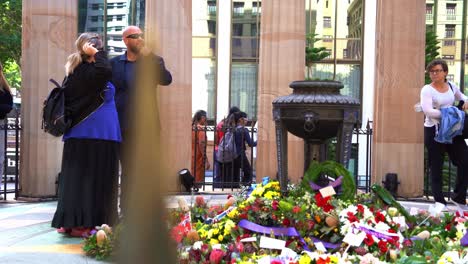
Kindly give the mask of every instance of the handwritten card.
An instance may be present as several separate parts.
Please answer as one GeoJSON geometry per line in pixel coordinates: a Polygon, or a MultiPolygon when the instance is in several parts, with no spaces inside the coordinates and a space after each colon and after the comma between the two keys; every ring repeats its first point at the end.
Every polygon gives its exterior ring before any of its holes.
{"type": "Polygon", "coordinates": [[[286,241],[272,238],[264,236],[263,236],[261,237],[260,238],[260,246],[261,248],[276,249],[282,250],[285,246],[286,245],[286,241]]]}
{"type": "Polygon", "coordinates": [[[366,236],[367,235],[363,232],[361,232],[357,234],[351,233],[353,232],[348,232],[344,238],[343,241],[351,246],[359,247],[362,243],[366,236]]]}
{"type": "Polygon", "coordinates": [[[326,248],[325,247],[322,242],[315,242],[314,244],[316,248],[316,250],[323,253],[327,252],[326,248]]]}
{"type": "Polygon", "coordinates": [[[322,188],[319,190],[321,194],[324,198],[330,196],[335,195],[336,193],[333,187],[332,186],[329,186],[322,188]]]}

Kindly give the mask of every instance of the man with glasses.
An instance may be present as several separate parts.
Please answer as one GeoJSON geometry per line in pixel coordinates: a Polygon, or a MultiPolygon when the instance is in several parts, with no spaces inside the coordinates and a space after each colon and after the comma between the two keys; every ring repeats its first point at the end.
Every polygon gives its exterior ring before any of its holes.
{"type": "MultiPolygon", "coordinates": [[[[112,81],[116,88],[115,101],[122,134],[122,149],[125,149],[125,143],[126,139],[129,135],[129,126],[127,118],[130,99],[133,90],[139,88],[135,87],[137,75],[136,71],[137,67],[137,63],[143,59],[148,59],[155,66],[150,68],[156,69],[155,75],[159,85],[169,85],[172,81],[172,75],[166,68],[163,58],[152,53],[145,45],[144,36],[140,28],[136,26],[129,26],[122,32],[123,41],[127,48],[125,53],[111,59],[112,71],[112,81]]],[[[121,182],[121,194],[120,198],[121,204],[121,208],[126,208],[122,204],[126,196],[127,190],[127,182],[125,179],[127,168],[126,162],[121,160],[122,171],[121,182]]]]}

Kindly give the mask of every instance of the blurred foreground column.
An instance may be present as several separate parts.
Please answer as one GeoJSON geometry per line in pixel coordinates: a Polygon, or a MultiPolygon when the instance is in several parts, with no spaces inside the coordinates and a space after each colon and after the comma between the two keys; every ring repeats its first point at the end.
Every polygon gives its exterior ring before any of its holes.
{"type": "Polygon", "coordinates": [[[421,196],[423,192],[424,151],[423,138],[423,114],[414,112],[413,106],[419,99],[420,90],[424,84],[425,40],[425,0],[419,0],[410,1],[404,0],[379,0],[377,4],[376,47],[375,105],[374,112],[373,135],[372,179],[374,183],[381,183],[387,173],[397,173],[400,183],[398,189],[398,195],[409,197],[421,196]]]}
{"type": "Polygon", "coordinates": [[[120,242],[122,246],[119,254],[118,263],[176,263],[175,256],[176,245],[172,244],[168,236],[167,227],[164,216],[166,208],[164,197],[168,191],[178,190],[177,172],[182,168],[189,167],[191,146],[191,31],[191,0],[176,1],[170,0],[147,1],[146,24],[147,41],[148,45],[157,47],[157,53],[164,57],[167,68],[172,72],[173,82],[169,87],[155,87],[157,76],[153,76],[154,69],[152,64],[144,61],[138,67],[139,75],[134,97],[133,107],[131,111],[131,127],[129,151],[123,155],[128,155],[129,165],[129,202],[128,215],[125,215],[124,222],[125,227],[120,242]]]}
{"type": "Polygon", "coordinates": [[[48,197],[56,195],[55,184],[56,176],[60,170],[63,145],[61,139],[48,135],[41,130],[41,114],[43,102],[52,86],[49,82],[49,78],[53,78],[60,82],[64,79],[64,67],[67,57],[74,49],[74,43],[77,33],[77,1],[29,0],[23,0],[22,35],[22,90],[21,123],[22,127],[21,140],[20,173],[21,197],[40,198],[48,197]]]}
{"type": "MultiPolygon", "coordinates": [[[[261,181],[261,177],[268,176],[276,180],[277,174],[275,126],[272,114],[272,100],[279,96],[290,94],[293,90],[288,86],[292,81],[304,79],[305,59],[305,1],[283,0],[281,1],[263,1],[262,4],[259,65],[258,96],[258,147],[256,163],[256,170],[257,182],[261,181]]],[[[304,161],[304,149],[303,140],[288,133],[288,176],[291,181],[297,183],[303,175],[304,161]]]]}

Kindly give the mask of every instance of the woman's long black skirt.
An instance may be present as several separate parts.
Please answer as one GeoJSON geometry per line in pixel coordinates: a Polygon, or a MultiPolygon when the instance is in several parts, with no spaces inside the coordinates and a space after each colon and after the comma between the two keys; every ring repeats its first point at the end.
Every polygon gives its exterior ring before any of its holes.
{"type": "Polygon", "coordinates": [[[91,139],[67,139],[64,144],[62,163],[62,168],[59,181],[58,205],[52,223],[52,227],[60,228],[87,227],[93,227],[104,224],[113,225],[117,219],[118,171],[119,173],[119,143],[114,141],[91,139]]]}

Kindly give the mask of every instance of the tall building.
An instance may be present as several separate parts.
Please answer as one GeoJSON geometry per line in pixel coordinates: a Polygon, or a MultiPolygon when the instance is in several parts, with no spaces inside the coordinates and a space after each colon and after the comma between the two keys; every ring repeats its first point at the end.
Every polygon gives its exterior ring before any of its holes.
{"type": "Polygon", "coordinates": [[[426,0],[426,30],[431,30],[435,32],[439,41],[439,52],[442,59],[446,60],[449,67],[449,73],[447,77],[448,80],[453,82],[465,89],[468,87],[468,80],[466,76],[466,39],[467,19],[463,16],[464,14],[463,10],[466,9],[467,1],[455,0],[426,0]],[[463,32],[465,32],[465,36],[463,36],[463,32]]]}
{"type": "Polygon", "coordinates": [[[110,56],[122,54],[126,48],[122,40],[122,31],[129,25],[137,25],[144,28],[145,0],[79,0],[79,9],[78,32],[95,32],[101,34],[105,40],[105,45],[110,56]]]}

